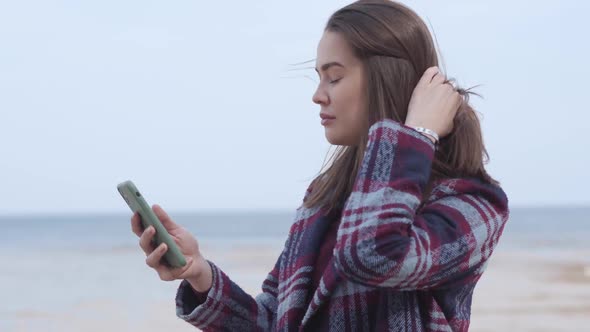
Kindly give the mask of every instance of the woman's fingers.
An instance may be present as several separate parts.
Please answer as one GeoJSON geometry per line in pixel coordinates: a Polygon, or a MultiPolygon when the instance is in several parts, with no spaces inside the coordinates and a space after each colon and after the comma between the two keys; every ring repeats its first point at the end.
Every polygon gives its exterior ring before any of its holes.
{"type": "Polygon", "coordinates": [[[167,247],[165,243],[163,243],[159,246],[148,255],[146,259],[146,264],[151,267],[155,269],[160,265],[160,262],[163,256],[166,252],[167,251],[167,247]]]}
{"type": "Polygon", "coordinates": [[[438,72],[434,75],[431,82],[429,83],[432,85],[437,85],[442,84],[445,82],[446,78],[442,73],[438,72]]]}
{"type": "Polygon", "coordinates": [[[173,230],[180,227],[170,218],[170,217],[164,210],[163,208],[156,204],[152,206],[152,208],[154,212],[164,227],[169,231],[173,230]]]}
{"type": "Polygon", "coordinates": [[[149,226],[143,233],[140,238],[139,242],[140,246],[144,251],[147,255],[151,254],[154,249],[152,245],[152,240],[155,234],[155,230],[153,226],[149,226]]]}
{"type": "Polygon", "coordinates": [[[146,264],[150,267],[156,270],[161,280],[166,281],[172,281],[180,278],[190,267],[192,263],[192,258],[190,257],[187,258],[187,264],[183,267],[176,268],[172,268],[166,265],[162,264],[162,260],[167,250],[167,247],[165,243],[162,243],[159,247],[154,250],[146,259],[146,264]]]}
{"type": "Polygon", "coordinates": [[[160,268],[156,268],[157,271],[161,280],[166,281],[170,281],[178,279],[182,279],[182,275],[190,268],[192,263],[192,258],[187,256],[186,260],[186,264],[185,266],[176,268],[166,267],[161,266],[160,268]]]}
{"type": "Polygon", "coordinates": [[[135,212],[131,219],[131,226],[133,233],[137,235],[140,238],[143,232],[143,228],[141,224],[141,220],[139,214],[135,212]]]}
{"type": "Polygon", "coordinates": [[[463,100],[463,98],[457,91],[453,91],[453,92],[451,95],[451,99],[452,105],[451,107],[453,111],[453,118],[457,113],[459,109],[462,104],[463,100]]]}
{"type": "Polygon", "coordinates": [[[436,67],[431,67],[426,70],[422,76],[418,83],[418,86],[424,87],[429,85],[434,77],[439,71],[438,67],[434,66],[436,67]]]}

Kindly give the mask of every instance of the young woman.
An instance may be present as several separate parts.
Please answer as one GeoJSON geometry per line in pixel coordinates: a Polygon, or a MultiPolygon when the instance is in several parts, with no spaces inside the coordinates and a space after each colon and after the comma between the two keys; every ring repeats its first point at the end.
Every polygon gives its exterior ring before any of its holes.
{"type": "Polygon", "coordinates": [[[477,116],[469,105],[466,91],[454,87],[439,70],[434,43],[425,24],[413,11],[398,3],[381,0],[356,2],[337,11],[329,20],[317,50],[316,67],[320,80],[312,101],[319,105],[326,138],[331,144],[339,146],[329,167],[312,181],[298,210],[283,251],[262,286],[262,293],[255,298],[247,294],[212,262],[205,259],[192,235],[176,223],[157,205],[154,210],[187,257],[189,263],[182,269],[170,269],[158,263],[166,250],[165,244],[154,250],[149,244],[154,234],[153,227],[141,232],[138,217],[132,217],[132,227],[148,257],[146,261],[166,281],[181,279],[176,303],[178,317],[205,331],[468,331],[473,291],[499,239],[508,216],[507,197],[496,181],[489,176],[483,165],[486,153],[477,116]]]}

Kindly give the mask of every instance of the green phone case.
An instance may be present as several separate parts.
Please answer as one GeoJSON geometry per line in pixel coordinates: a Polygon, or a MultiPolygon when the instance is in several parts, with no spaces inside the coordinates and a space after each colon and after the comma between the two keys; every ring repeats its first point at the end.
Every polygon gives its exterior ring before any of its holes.
{"type": "Polygon", "coordinates": [[[155,228],[156,232],[154,239],[154,244],[157,248],[163,241],[167,245],[168,249],[164,257],[164,261],[167,265],[175,268],[186,266],[186,259],[175,242],[160,221],[132,181],[126,181],[119,184],[117,188],[119,192],[133,212],[138,212],[141,218],[142,225],[145,229],[151,225],[155,228]]]}

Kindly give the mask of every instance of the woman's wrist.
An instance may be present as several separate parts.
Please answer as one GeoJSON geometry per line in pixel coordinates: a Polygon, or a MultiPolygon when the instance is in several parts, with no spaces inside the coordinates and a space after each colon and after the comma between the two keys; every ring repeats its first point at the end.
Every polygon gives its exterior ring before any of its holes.
{"type": "Polygon", "coordinates": [[[439,140],[438,135],[433,131],[427,128],[420,126],[407,123],[405,125],[417,131],[429,139],[433,142],[433,144],[437,145],[439,140]]]}
{"type": "Polygon", "coordinates": [[[195,291],[202,293],[207,293],[212,286],[213,280],[212,270],[210,265],[205,259],[203,262],[204,265],[202,269],[202,273],[198,276],[191,278],[186,279],[195,291]]]}
{"type": "Polygon", "coordinates": [[[433,143],[433,144],[437,144],[437,142],[436,138],[431,135],[426,133],[421,133],[430,139],[433,143]]]}

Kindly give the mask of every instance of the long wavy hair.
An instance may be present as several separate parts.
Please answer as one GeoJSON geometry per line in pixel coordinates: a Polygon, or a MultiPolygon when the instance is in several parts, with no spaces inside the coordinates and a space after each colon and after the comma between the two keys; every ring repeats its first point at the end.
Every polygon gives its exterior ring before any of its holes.
{"type": "MultiPolygon", "coordinates": [[[[411,96],[419,80],[427,68],[439,65],[437,53],[433,39],[424,21],[413,11],[400,3],[384,0],[361,0],[342,8],[334,13],[328,21],[325,30],[338,33],[347,41],[364,66],[369,126],[377,121],[387,118],[401,123],[405,122],[411,96]]],[[[456,115],[452,132],[441,140],[434,159],[430,178],[423,199],[428,198],[434,181],[445,178],[468,177],[475,177],[490,183],[499,184],[485,171],[484,164],[490,159],[484,145],[478,116],[468,102],[471,91],[455,87],[464,99],[456,115]]],[[[357,146],[338,146],[318,175],[312,182],[312,191],[304,202],[304,206],[309,207],[319,206],[331,211],[341,209],[351,192],[362,162],[368,140],[368,127],[357,146]]]]}

